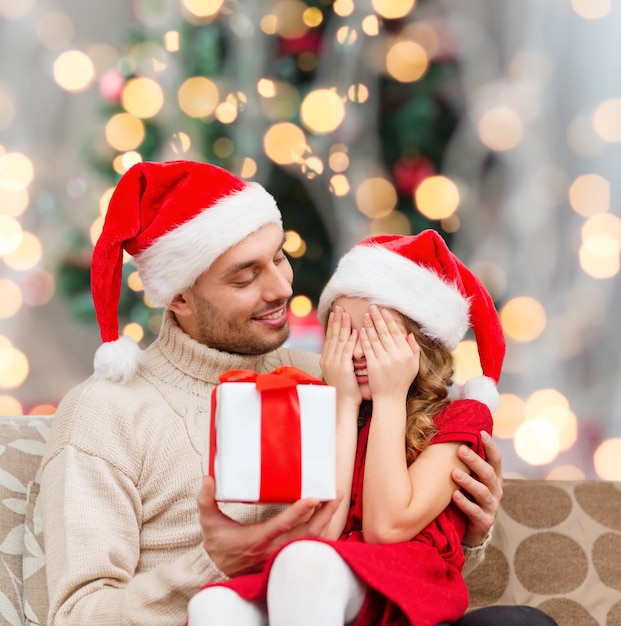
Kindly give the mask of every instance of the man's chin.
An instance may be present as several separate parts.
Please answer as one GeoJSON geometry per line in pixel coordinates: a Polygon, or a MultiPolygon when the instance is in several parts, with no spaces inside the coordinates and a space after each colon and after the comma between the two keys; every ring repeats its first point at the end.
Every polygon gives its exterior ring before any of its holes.
{"type": "Polygon", "coordinates": [[[261,337],[254,336],[253,341],[249,341],[236,347],[239,349],[229,349],[229,351],[250,356],[257,356],[268,353],[282,346],[289,337],[289,327],[287,322],[284,325],[276,329],[270,329],[270,333],[261,333],[261,337]]]}

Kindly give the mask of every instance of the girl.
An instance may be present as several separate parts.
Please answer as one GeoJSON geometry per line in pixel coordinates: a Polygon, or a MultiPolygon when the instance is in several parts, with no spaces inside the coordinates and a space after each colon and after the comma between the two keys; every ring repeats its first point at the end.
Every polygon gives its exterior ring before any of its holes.
{"type": "Polygon", "coordinates": [[[448,249],[440,236],[431,230],[412,237],[388,235],[364,240],[343,257],[319,300],[319,316],[328,323],[321,362],[326,382],[337,387],[337,481],[344,496],[322,539],[294,540],[275,552],[262,572],[207,586],[189,604],[189,626],[217,624],[288,626],[401,625],[431,626],[456,620],[466,612],[469,597],[461,572],[464,560],[461,544],[467,518],[450,502],[455,487],[450,474],[457,467],[466,470],[457,457],[457,447],[465,442],[482,454],[481,433],[492,431],[491,411],[499,400],[496,389],[505,349],[500,323],[492,301],[484,286],[448,249]],[[452,383],[453,361],[451,354],[470,326],[474,328],[483,374],[456,391],[452,383]]]}

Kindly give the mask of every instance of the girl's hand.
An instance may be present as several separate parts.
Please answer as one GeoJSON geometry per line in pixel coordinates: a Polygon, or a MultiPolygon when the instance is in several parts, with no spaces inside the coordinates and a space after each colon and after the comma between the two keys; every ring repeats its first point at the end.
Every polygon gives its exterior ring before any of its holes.
{"type": "Polygon", "coordinates": [[[391,312],[385,309],[379,310],[377,306],[371,305],[369,312],[364,317],[364,326],[361,330],[361,341],[367,364],[370,387],[373,399],[376,400],[383,396],[392,396],[398,393],[405,399],[410,386],[418,374],[420,359],[420,348],[416,342],[412,333],[407,334],[404,326],[399,324],[391,312]]]}
{"type": "Polygon", "coordinates": [[[360,389],[354,373],[353,360],[353,353],[357,338],[357,331],[351,328],[351,318],[341,307],[336,306],[329,316],[325,340],[321,357],[320,363],[324,379],[328,385],[336,387],[338,400],[349,403],[358,407],[362,400],[360,389]]]}

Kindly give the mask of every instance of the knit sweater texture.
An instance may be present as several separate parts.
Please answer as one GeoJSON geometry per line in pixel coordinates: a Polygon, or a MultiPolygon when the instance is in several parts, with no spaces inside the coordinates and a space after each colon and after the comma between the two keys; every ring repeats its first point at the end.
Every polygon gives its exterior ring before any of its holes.
{"type": "MultiPolygon", "coordinates": [[[[219,352],[193,340],[179,328],[172,314],[167,310],[158,339],[145,352],[145,361],[135,378],[123,385],[89,378],[69,392],[58,407],[42,466],[42,490],[47,577],[50,607],[48,624],[56,626],[123,626],[182,626],[185,622],[188,599],[206,582],[227,579],[203,550],[196,498],[201,486],[210,407],[210,395],[222,372],[231,369],[249,369],[265,373],[283,365],[293,365],[320,377],[319,355],[281,348],[262,356],[242,356],[219,352]]],[[[219,505],[227,515],[243,523],[253,523],[270,517],[282,507],[227,503],[219,505]]]]}

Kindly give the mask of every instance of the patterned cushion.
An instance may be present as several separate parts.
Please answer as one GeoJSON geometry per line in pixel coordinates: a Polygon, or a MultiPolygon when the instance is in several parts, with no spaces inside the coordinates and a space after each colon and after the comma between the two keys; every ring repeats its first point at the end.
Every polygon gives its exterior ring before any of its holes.
{"type": "Polygon", "coordinates": [[[520,604],[538,607],[556,620],[560,626],[621,626],[621,483],[601,481],[561,481],[505,480],[501,512],[497,518],[492,541],[486,552],[484,563],[466,578],[471,594],[471,608],[494,604],[520,604]]]}
{"type": "MultiPolygon", "coordinates": [[[[33,577],[35,565],[23,557],[25,543],[36,552],[30,530],[26,530],[25,518],[29,503],[29,486],[34,479],[39,466],[49,432],[50,419],[44,416],[20,417],[0,417],[0,618],[0,622],[9,626],[21,626],[29,623],[31,617],[36,619],[35,624],[45,624],[47,597],[45,586],[39,591],[38,596],[24,601],[24,576],[33,577]],[[37,618],[33,611],[41,611],[42,618],[37,618]]],[[[31,489],[30,495],[34,495],[31,489]]]]}
{"type": "Polygon", "coordinates": [[[25,521],[24,546],[22,565],[24,588],[24,602],[25,626],[45,626],[48,606],[47,586],[45,568],[45,559],[43,543],[41,505],[38,497],[40,489],[38,474],[36,479],[29,484],[27,495],[27,504],[25,521]]]}

